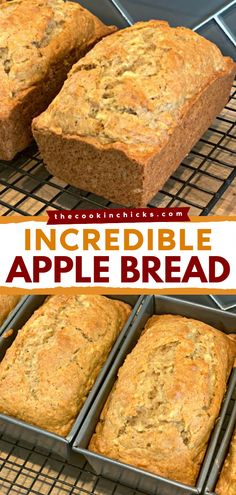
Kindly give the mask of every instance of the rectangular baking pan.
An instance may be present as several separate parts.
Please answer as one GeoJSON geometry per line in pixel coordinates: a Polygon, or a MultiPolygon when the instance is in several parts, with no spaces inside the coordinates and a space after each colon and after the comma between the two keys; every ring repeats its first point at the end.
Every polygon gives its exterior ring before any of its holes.
{"type": "MultiPolygon", "coordinates": [[[[48,453],[54,452],[57,456],[69,460],[71,451],[70,446],[88,411],[104,379],[107,374],[116,355],[125,337],[131,323],[138,309],[142,303],[144,297],[134,296],[107,296],[121,300],[130,304],[133,308],[131,314],[123,328],[111,351],[88,396],[69,434],[65,437],[55,434],[12,417],[0,413],[0,432],[15,440],[22,440],[35,447],[39,448],[48,453]]],[[[29,296],[26,302],[19,310],[8,326],[5,329],[0,339],[0,361],[3,358],[7,349],[14,340],[19,329],[23,326],[33,313],[44,301],[46,295],[29,296]]]]}
{"type": "Polygon", "coordinates": [[[113,24],[119,28],[124,28],[129,26],[129,22],[125,14],[125,9],[121,9],[110,0],[102,0],[97,1],[91,0],[74,0],[87,9],[102,20],[106,24],[110,25],[113,24]]]}
{"type": "Polygon", "coordinates": [[[231,313],[236,315],[236,295],[223,295],[215,296],[202,294],[200,295],[174,295],[168,294],[168,297],[174,297],[175,299],[187,301],[188,302],[200,304],[204,306],[211,307],[211,308],[224,310],[224,312],[231,313]]]}
{"type": "Polygon", "coordinates": [[[3,323],[0,327],[0,337],[4,330],[10,326],[11,322],[12,321],[19,310],[25,303],[27,300],[28,296],[23,296],[19,301],[17,304],[11,311],[3,323]]]}
{"type": "MultiPolygon", "coordinates": [[[[227,455],[229,448],[232,435],[236,426],[236,386],[234,389],[233,396],[230,403],[227,413],[229,414],[229,418],[227,423],[226,428],[221,439],[221,442],[219,442],[217,452],[212,465],[206,485],[204,491],[204,495],[216,495],[214,491],[217,483],[218,477],[220,473],[227,455]]],[[[233,372],[236,374],[236,367],[233,372]]]]}
{"type": "Polygon", "coordinates": [[[174,298],[162,296],[148,296],[144,309],[144,315],[141,308],[138,316],[132,325],[119,353],[116,358],[111,369],[104,382],[77,436],[73,445],[73,452],[79,456],[83,455],[93,468],[97,474],[114,480],[125,485],[130,486],[134,489],[142,491],[146,494],[157,495],[187,495],[201,493],[208,474],[210,465],[212,461],[216,446],[236,381],[236,375],[232,373],[219,417],[211,437],[206,455],[195,487],[193,487],[152,474],[148,472],[120,462],[115,461],[106,457],[89,451],[87,447],[95,428],[104,404],[109,394],[116,379],[118,371],[126,356],[136,344],[139,338],[145,323],[150,316],[154,314],[179,314],[188,317],[198,319],[213,326],[226,333],[231,333],[236,332],[236,316],[231,314],[226,314],[220,310],[210,308],[200,305],[178,300],[174,298]]]}

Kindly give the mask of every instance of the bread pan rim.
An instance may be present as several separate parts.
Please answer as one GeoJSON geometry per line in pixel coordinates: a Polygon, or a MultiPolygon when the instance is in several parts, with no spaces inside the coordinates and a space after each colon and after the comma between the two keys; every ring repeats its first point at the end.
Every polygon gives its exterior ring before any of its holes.
{"type": "MultiPolygon", "coordinates": [[[[89,460],[89,457],[96,458],[102,462],[106,461],[117,462],[112,459],[90,451],[86,448],[79,446],[85,437],[88,427],[87,423],[91,417],[93,423],[96,415],[100,400],[105,403],[104,395],[108,395],[112,388],[118,370],[129,351],[128,348],[131,343],[135,341],[138,330],[138,326],[142,318],[145,309],[144,305],[138,314],[136,321],[131,326],[129,336],[123,344],[96,398],[83,425],[75,439],[72,447],[73,451],[83,455],[89,460]],[[107,386],[110,391],[106,394],[107,386]]],[[[190,490],[195,489],[197,493],[201,493],[209,471],[209,464],[213,459],[214,451],[211,452],[212,441],[213,443],[220,433],[220,426],[223,422],[225,417],[227,408],[226,405],[229,400],[231,377],[227,386],[227,391],[221,406],[220,418],[213,430],[208,445],[195,487],[189,485],[181,484],[182,488],[190,490]]],[[[173,297],[162,295],[149,296],[148,305],[151,314],[154,314],[156,303],[163,301],[172,304],[177,304],[183,312],[185,308],[192,309],[190,308],[198,309],[212,316],[218,317],[219,315],[226,320],[236,320],[236,315],[227,313],[217,308],[209,308],[200,304],[177,299],[173,297]]],[[[167,482],[172,481],[167,478],[162,478],[148,471],[144,471],[147,477],[149,474],[158,481],[163,481],[163,479],[167,482]]],[[[120,462],[119,465],[128,466],[130,470],[135,469],[139,469],[134,466],[130,466],[120,462]]],[[[142,469],[140,473],[142,474],[142,469]]]]}
{"type": "MultiPolygon", "coordinates": [[[[14,425],[25,430],[29,429],[33,433],[42,438],[46,437],[59,442],[69,447],[83,423],[87,414],[91,407],[99,391],[107,373],[111,367],[120,347],[125,339],[130,326],[137,313],[138,308],[142,305],[146,297],[142,295],[135,295],[134,298],[138,297],[133,306],[131,313],[126,321],[105,362],[96,379],[94,384],[77,416],[69,433],[64,437],[35,425],[28,423],[23,420],[0,413],[0,419],[8,425],[14,425]]],[[[5,333],[6,333],[11,329],[13,325],[17,325],[19,318],[23,316],[26,310],[30,310],[31,315],[27,318],[25,322],[31,317],[36,310],[41,306],[48,295],[30,295],[26,297],[24,306],[22,305],[6,327],[5,326],[4,331],[0,336],[0,345],[5,333]],[[29,307],[39,300],[40,300],[40,304],[31,311],[29,307]]],[[[121,300],[127,299],[131,296],[119,294],[112,297],[109,295],[104,296],[106,297],[121,300]]],[[[21,328],[20,326],[17,331],[21,328]]]]}

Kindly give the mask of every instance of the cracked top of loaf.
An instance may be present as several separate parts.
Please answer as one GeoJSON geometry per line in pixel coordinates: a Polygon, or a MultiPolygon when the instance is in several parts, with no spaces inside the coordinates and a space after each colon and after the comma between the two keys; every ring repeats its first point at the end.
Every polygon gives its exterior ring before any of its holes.
{"type": "Polygon", "coordinates": [[[236,351],[236,344],[223,333],[200,321],[173,315],[161,315],[150,318],[140,339],[126,359],[118,374],[118,378],[106,403],[90,444],[90,449],[114,459],[142,468],[159,475],[188,484],[194,485],[205,453],[208,440],[219,413],[226,387],[227,380],[232,367],[236,351]]]}
{"type": "Polygon", "coordinates": [[[112,347],[130,313],[130,306],[121,301],[111,299],[98,295],[81,295],[71,296],[60,295],[50,297],[33,315],[19,332],[16,338],[0,364],[0,412],[12,416],[60,435],[67,436],[112,347]]]}
{"type": "Polygon", "coordinates": [[[45,129],[65,136],[78,137],[102,149],[111,147],[122,150],[132,158],[137,155],[145,157],[150,155],[166,142],[171,132],[188,107],[201,91],[214,80],[233,69],[233,61],[223,56],[216,46],[196,33],[184,27],[171,28],[167,22],[154,20],[147,22],[140,22],[129,28],[119,31],[98,43],[84,58],[74,65],[61,91],[44,114],[35,120],[35,129],[45,129]]]}
{"type": "Polygon", "coordinates": [[[226,459],[216,487],[215,491],[217,495],[235,495],[236,491],[236,428],[231,441],[230,448],[228,455],[226,459]]]}
{"type": "Polygon", "coordinates": [[[112,31],[116,28],[106,26],[98,19],[78,4],[61,0],[15,0],[0,5],[0,88],[1,110],[15,104],[16,100],[21,100],[25,91],[42,81],[46,79],[52,65],[56,63],[58,59],[63,59],[63,52],[65,56],[70,50],[77,49],[84,54],[87,48],[91,46],[104,35],[112,31]]]}

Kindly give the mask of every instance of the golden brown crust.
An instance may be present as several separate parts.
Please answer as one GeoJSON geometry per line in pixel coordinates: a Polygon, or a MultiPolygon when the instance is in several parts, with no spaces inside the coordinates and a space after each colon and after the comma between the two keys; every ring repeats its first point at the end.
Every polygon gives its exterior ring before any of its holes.
{"type": "Polygon", "coordinates": [[[230,448],[228,455],[225,462],[216,487],[216,495],[236,495],[236,429],[231,441],[230,448]]]}
{"type": "Polygon", "coordinates": [[[51,173],[75,186],[101,195],[112,201],[128,206],[141,207],[147,205],[157,191],[161,189],[167,179],[210,125],[213,119],[221,110],[227,102],[234,76],[233,72],[223,78],[217,79],[201,93],[195,103],[186,114],[180,124],[174,131],[165,147],[144,165],[130,159],[123,153],[115,149],[100,150],[76,137],[66,137],[52,133],[44,129],[34,129],[34,135],[38,143],[45,161],[51,173]]]}
{"type": "MultiPolygon", "coordinates": [[[[29,138],[30,124],[33,118],[46,108],[49,103],[59,90],[72,64],[87,52],[99,39],[113,31],[115,27],[107,27],[98,19],[77,3],[60,0],[33,0],[29,2],[22,0],[16,0],[10,3],[4,2],[0,7],[0,94],[1,98],[0,123],[5,124],[4,131],[0,129],[0,157],[10,159],[18,151],[16,142],[10,148],[11,142],[15,138],[14,129],[14,119],[17,120],[15,113],[13,120],[11,114],[19,104],[25,112],[21,118],[28,117],[27,124],[28,133],[26,143],[29,138]],[[8,137],[6,128],[8,119],[13,128],[8,137]],[[27,100],[32,92],[35,100],[34,105],[27,100]],[[5,134],[9,141],[7,148],[5,134]],[[24,26],[24,29],[19,29],[19,26],[24,26]]],[[[17,127],[16,133],[20,132],[17,127]]],[[[24,130],[25,121],[22,126],[24,130]]]]}
{"type": "Polygon", "coordinates": [[[33,121],[33,131],[49,170],[73,184],[104,196],[113,201],[132,206],[143,206],[161,186],[199,137],[227,101],[235,71],[235,65],[231,59],[223,57],[216,46],[190,30],[182,27],[172,29],[165,21],[150,21],[140,23],[116,33],[98,43],[84,58],[74,65],[62,90],[45,112],[33,121]],[[203,94],[217,81],[221,81],[222,85],[230,74],[230,80],[221,95],[214,93],[210,102],[210,109],[200,108],[200,128],[197,120],[194,124],[191,139],[187,139],[189,132],[183,134],[179,144],[182,148],[173,162],[171,150],[167,150],[173,135],[183,124],[189,127],[191,123],[191,112],[203,94]],[[62,158],[60,169],[55,154],[63,153],[63,144],[67,149],[67,144],[72,150],[69,159],[62,158]],[[155,163],[154,173],[150,174],[147,168],[155,163]],[[169,159],[162,159],[162,153],[166,150],[169,159]],[[151,190],[147,189],[148,178],[150,178],[151,190]]]}
{"type": "Polygon", "coordinates": [[[120,331],[130,312],[130,307],[125,303],[97,295],[85,296],[60,296],[51,296],[34,314],[19,332],[16,338],[0,364],[0,412],[23,420],[52,432],[65,436],[69,432],[111,349],[120,331]]]}
{"type": "Polygon", "coordinates": [[[222,56],[218,48],[212,43],[186,28],[171,28],[165,21],[150,21],[140,23],[116,33],[101,42],[81,60],[74,65],[60,94],[53,102],[45,113],[38,120],[38,126],[46,127],[50,131],[67,136],[79,136],[100,149],[114,148],[123,151],[131,159],[144,163],[165,144],[174,128],[178,124],[189,105],[193,105],[193,99],[213,80],[230,71],[233,65],[233,61],[222,56]]]}
{"type": "Polygon", "coordinates": [[[232,367],[236,351],[236,345],[223,333],[199,321],[171,315],[152,316],[148,322],[140,339],[119,370],[118,379],[106,403],[89,448],[107,456],[147,470],[165,477],[189,484],[194,485],[196,481],[210,435],[219,412],[221,403],[225,392],[227,380],[232,367]]]}
{"type": "Polygon", "coordinates": [[[0,325],[2,325],[5,320],[10,313],[12,311],[19,301],[21,297],[21,296],[1,295],[0,296],[0,325]]]}

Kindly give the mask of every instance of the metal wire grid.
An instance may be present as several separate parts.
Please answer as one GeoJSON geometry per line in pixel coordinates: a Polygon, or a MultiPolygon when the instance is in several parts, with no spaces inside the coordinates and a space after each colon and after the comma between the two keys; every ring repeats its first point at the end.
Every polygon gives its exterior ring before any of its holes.
{"type": "Polygon", "coordinates": [[[88,464],[81,459],[77,466],[63,462],[51,456],[46,456],[41,453],[22,444],[10,442],[9,439],[0,436],[0,495],[7,495],[93,495],[144,495],[144,494],[94,474],[88,464]]]}
{"type": "MultiPolygon", "coordinates": [[[[166,183],[162,191],[157,194],[150,203],[149,207],[189,206],[191,214],[200,215],[206,215],[211,212],[219,200],[236,177],[236,81],[232,89],[230,100],[220,115],[171,177],[166,183]]],[[[20,154],[11,162],[0,161],[0,215],[40,215],[48,209],[89,209],[111,208],[119,206],[91,193],[77,189],[52,176],[45,168],[36,145],[32,146],[20,154]]]]}
{"type": "MultiPolygon", "coordinates": [[[[85,459],[75,454],[70,463],[62,460],[54,454],[46,451],[37,446],[33,447],[22,440],[17,441],[9,438],[6,434],[0,432],[0,495],[98,495],[145,495],[142,491],[138,491],[102,477],[95,474],[85,459]]],[[[141,308],[142,301],[134,317],[135,319],[141,308]]]]}
{"type": "MultiPolygon", "coordinates": [[[[191,152],[178,169],[152,201],[149,206],[190,206],[192,214],[206,215],[212,210],[226,190],[236,177],[235,156],[236,144],[236,127],[235,123],[236,101],[236,85],[234,84],[230,100],[222,113],[191,152]]],[[[90,495],[94,494],[99,495],[141,495],[141,493],[115,483],[94,474],[86,463],[81,460],[80,465],[76,467],[49,456],[44,455],[35,449],[30,449],[24,444],[12,442],[0,435],[0,495],[24,495],[28,494],[47,495],[90,495]]],[[[0,214],[5,216],[14,214],[27,215],[40,215],[47,209],[57,209],[110,208],[118,206],[93,194],[76,189],[53,177],[46,171],[35,144],[10,163],[0,162],[0,214]]]]}
{"type": "MultiPolygon", "coordinates": [[[[26,444],[17,442],[17,443],[12,442],[7,438],[0,436],[0,495],[94,495],[145,495],[141,492],[124,486],[94,474],[89,466],[82,458],[77,461],[77,465],[69,464],[58,459],[50,455],[46,456],[39,450],[29,448],[26,444]]],[[[233,407],[234,400],[231,401],[225,423],[220,438],[220,442],[233,407]]],[[[236,401],[236,389],[233,397],[236,401]]]]}

